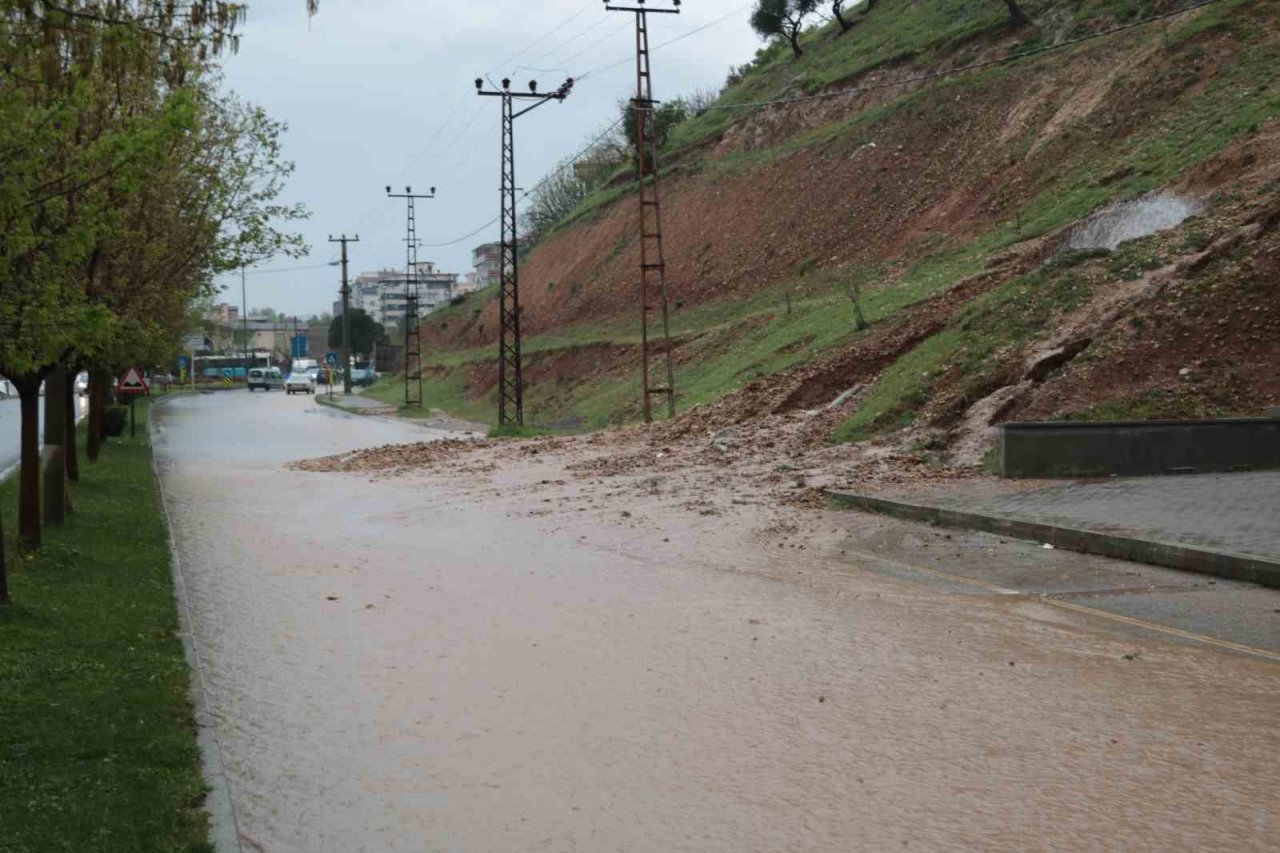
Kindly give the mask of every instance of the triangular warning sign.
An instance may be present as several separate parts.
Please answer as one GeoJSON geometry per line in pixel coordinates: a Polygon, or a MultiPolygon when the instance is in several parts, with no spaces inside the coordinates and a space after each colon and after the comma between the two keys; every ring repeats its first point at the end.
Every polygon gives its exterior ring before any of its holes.
{"type": "Polygon", "coordinates": [[[117,388],[117,393],[124,394],[142,394],[149,393],[149,388],[140,371],[135,367],[130,367],[119,381],[117,388]]]}

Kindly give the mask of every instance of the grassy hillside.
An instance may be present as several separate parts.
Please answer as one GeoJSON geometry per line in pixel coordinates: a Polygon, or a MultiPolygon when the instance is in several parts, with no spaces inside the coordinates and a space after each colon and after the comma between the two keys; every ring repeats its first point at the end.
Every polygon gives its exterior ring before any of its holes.
{"type": "MultiPolygon", "coordinates": [[[[984,0],[884,1],[849,34],[813,33],[799,63],[777,48],[764,50],[720,100],[722,107],[875,84],[860,94],[741,110],[713,110],[677,126],[667,146],[664,208],[681,410],[772,377],[784,385],[791,375],[858,350],[882,351],[908,328],[925,300],[980,277],[970,303],[933,337],[909,342],[900,362],[869,378],[848,370],[843,381],[874,379],[874,388],[834,436],[857,440],[915,421],[933,397],[963,389],[944,421],[1010,371],[992,368],[1046,335],[1059,318],[1125,278],[1124,262],[1058,257],[1057,234],[1108,202],[1170,187],[1203,200],[1208,212],[1175,235],[1193,228],[1204,242],[1240,225],[1271,191],[1254,166],[1279,114],[1277,3],[1223,0],[1198,11],[1112,33],[1111,28],[1178,7],[1174,3],[1095,0],[1074,4],[1027,3],[1038,25],[1014,31],[1004,21],[1003,4],[984,0]],[[855,332],[849,292],[856,282],[870,329],[855,332]],[[1093,34],[1108,34],[1007,63],[996,62],[1093,34]],[[923,81],[917,78],[975,64],[996,63],[923,81]]],[[[633,195],[622,185],[591,197],[521,268],[528,414],[538,423],[573,429],[628,422],[639,417],[633,195]]],[[[496,317],[491,294],[478,294],[428,318],[428,403],[469,417],[492,416],[496,317]]],[[[374,393],[393,400],[400,387],[390,383],[374,393]]]]}

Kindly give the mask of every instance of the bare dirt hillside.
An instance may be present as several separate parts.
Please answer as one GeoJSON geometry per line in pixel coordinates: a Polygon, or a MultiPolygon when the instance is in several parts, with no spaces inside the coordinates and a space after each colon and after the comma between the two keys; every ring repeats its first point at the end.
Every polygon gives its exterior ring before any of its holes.
{"type": "MultiPolygon", "coordinates": [[[[740,86],[781,98],[859,92],[708,113],[677,129],[664,154],[663,207],[677,369],[685,431],[710,431],[764,416],[823,411],[805,430],[808,441],[857,440],[892,434],[964,466],[981,463],[994,422],[1012,417],[1118,417],[1259,412],[1280,398],[1275,369],[1280,330],[1276,287],[1280,172],[1280,2],[1221,2],[1142,24],[1185,3],[1085,2],[1073,17],[1046,3],[1033,27],[1011,28],[997,17],[973,21],[962,33],[884,49],[896,23],[890,1],[842,40],[821,32],[800,64],[778,55],[759,61],[740,86]],[[1193,216],[1151,236],[1106,249],[1076,246],[1083,222],[1111,203],[1155,195],[1184,204],[1193,216]],[[859,37],[890,53],[882,62],[858,65],[859,37]],[[855,285],[870,328],[854,329],[849,299],[855,285]],[[854,73],[838,73],[846,55],[854,73]]],[[[628,422],[638,415],[636,197],[622,184],[604,188],[534,250],[520,271],[529,407],[534,422],[576,427],[628,422]]],[[[425,369],[439,406],[475,415],[488,411],[496,375],[490,352],[497,331],[496,302],[482,294],[429,319],[423,330],[440,363],[425,369]]],[[[985,3],[938,0],[946,9],[987,13],[985,3]]],[[[731,87],[720,105],[742,101],[731,87]]]]}

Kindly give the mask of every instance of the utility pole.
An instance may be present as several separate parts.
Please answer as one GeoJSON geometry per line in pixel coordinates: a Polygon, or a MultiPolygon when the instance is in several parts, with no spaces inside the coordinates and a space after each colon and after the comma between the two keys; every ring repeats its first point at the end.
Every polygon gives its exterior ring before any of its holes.
{"type": "Polygon", "coordinates": [[[523,387],[521,367],[521,341],[518,290],[518,249],[514,162],[514,120],[551,100],[563,101],[569,94],[575,80],[568,78],[553,93],[537,93],[537,81],[530,81],[528,92],[510,90],[510,78],[503,78],[501,90],[483,90],[483,79],[477,78],[475,84],[478,95],[500,97],[502,101],[501,233],[499,314],[500,324],[499,357],[499,426],[511,423],[523,426],[523,387]],[[516,100],[533,102],[516,112],[512,105],[516,100]]]}
{"type": "Polygon", "coordinates": [[[636,23],[636,96],[631,100],[635,119],[637,175],[640,212],[640,277],[642,380],[643,389],[642,404],[645,423],[652,422],[651,396],[658,395],[666,396],[668,418],[675,415],[675,391],[659,202],[656,133],[653,121],[654,106],[659,102],[653,100],[647,13],[679,14],[681,0],[670,0],[672,8],[645,8],[645,0],[637,0],[639,6],[612,6],[605,0],[605,10],[634,13],[636,23]],[[666,386],[651,384],[649,326],[651,311],[661,311],[662,355],[665,362],[666,386]]]}
{"type": "Polygon", "coordinates": [[[388,198],[405,198],[407,205],[406,234],[406,273],[404,349],[405,406],[415,405],[422,408],[421,352],[420,333],[418,318],[419,295],[415,203],[415,199],[433,199],[437,188],[431,186],[429,194],[414,194],[409,186],[405,186],[405,192],[401,194],[392,193],[392,188],[388,185],[385,190],[388,198]],[[416,379],[416,396],[411,393],[412,383],[416,379]]]}
{"type": "MultiPolygon", "coordinates": [[[[328,242],[337,242],[341,244],[341,293],[342,315],[341,321],[342,333],[342,344],[340,349],[343,371],[344,394],[350,395],[352,390],[351,377],[350,348],[350,316],[348,270],[348,243],[360,241],[358,235],[349,238],[345,233],[337,238],[329,236],[328,242]]],[[[332,390],[332,381],[329,386],[332,390]]]]}
{"type": "Polygon", "coordinates": [[[248,318],[246,291],[246,276],[245,267],[242,263],[241,271],[242,285],[242,333],[244,337],[244,358],[245,380],[247,385],[249,363],[249,340],[247,324],[248,318]]]}

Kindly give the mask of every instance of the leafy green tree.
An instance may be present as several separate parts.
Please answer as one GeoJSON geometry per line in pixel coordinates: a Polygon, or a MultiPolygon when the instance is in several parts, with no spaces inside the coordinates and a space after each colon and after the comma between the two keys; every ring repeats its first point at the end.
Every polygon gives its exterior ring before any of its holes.
{"type": "MultiPolygon", "coordinates": [[[[378,323],[363,309],[356,308],[351,310],[349,322],[351,338],[350,352],[357,357],[371,358],[375,352],[376,344],[388,341],[384,327],[378,323]]],[[[342,319],[339,315],[330,322],[328,344],[332,348],[337,349],[342,346],[342,319]]]]}
{"type": "MultiPolygon", "coordinates": [[[[671,98],[654,107],[651,126],[655,145],[660,148],[666,141],[674,127],[686,120],[689,116],[689,110],[684,98],[671,98]]],[[[624,129],[626,142],[629,149],[634,151],[637,144],[637,129],[635,112],[630,100],[625,100],[618,103],[623,117],[622,125],[624,129]]]]}
{"type": "MultiPolygon", "coordinates": [[[[279,159],[279,130],[259,111],[217,96],[216,55],[235,46],[244,6],[212,0],[67,0],[59,5],[0,0],[5,29],[0,35],[0,149],[5,155],[0,174],[0,368],[24,397],[18,534],[27,546],[39,544],[39,491],[35,411],[39,385],[55,367],[90,366],[99,395],[112,373],[129,362],[153,363],[172,352],[192,299],[208,292],[212,274],[274,251],[301,250],[298,238],[279,232],[275,223],[301,214],[272,202],[291,166],[279,159]]],[[[49,386],[51,407],[63,390],[49,386]]]]}
{"type": "Polygon", "coordinates": [[[786,40],[792,49],[794,59],[798,59],[804,54],[799,41],[805,21],[816,9],[818,0],[757,0],[749,22],[757,34],[766,39],[777,37],[786,40]]]}

